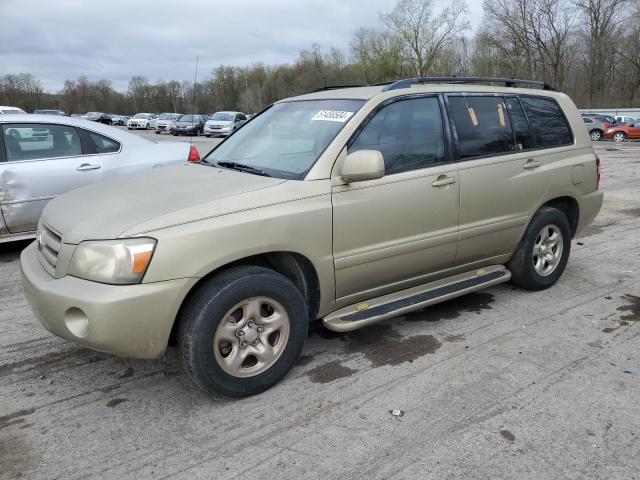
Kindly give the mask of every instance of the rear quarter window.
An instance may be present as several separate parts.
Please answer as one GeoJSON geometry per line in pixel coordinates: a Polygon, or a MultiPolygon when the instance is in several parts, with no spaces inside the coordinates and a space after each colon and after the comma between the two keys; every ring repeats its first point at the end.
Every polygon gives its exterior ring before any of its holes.
{"type": "Polygon", "coordinates": [[[520,98],[525,110],[535,138],[537,148],[549,148],[573,144],[573,136],[571,130],[563,112],[555,100],[546,98],[537,97],[521,96],[520,98]]]}

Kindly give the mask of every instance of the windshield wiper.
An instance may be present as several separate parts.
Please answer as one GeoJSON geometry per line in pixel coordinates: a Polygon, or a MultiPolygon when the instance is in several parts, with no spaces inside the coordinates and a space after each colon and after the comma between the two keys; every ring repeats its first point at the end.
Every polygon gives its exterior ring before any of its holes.
{"type": "Polygon", "coordinates": [[[225,161],[220,161],[213,164],[221,167],[228,168],[236,170],[263,176],[271,177],[271,175],[264,171],[258,168],[243,164],[235,162],[225,161]]]}

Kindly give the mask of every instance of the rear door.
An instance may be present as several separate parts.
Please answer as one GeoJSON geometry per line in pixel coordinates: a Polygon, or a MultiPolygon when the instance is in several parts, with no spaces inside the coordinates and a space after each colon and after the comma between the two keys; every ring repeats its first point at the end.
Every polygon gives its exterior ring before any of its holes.
{"type": "Polygon", "coordinates": [[[102,161],[97,155],[84,155],[80,134],[74,127],[66,125],[13,123],[15,124],[2,124],[1,134],[4,141],[4,162],[0,163],[0,206],[9,232],[16,233],[35,230],[42,210],[48,201],[58,195],[100,179],[102,172],[102,161]],[[42,134],[44,128],[48,132],[46,136],[42,134]]]}
{"type": "Polygon", "coordinates": [[[523,230],[528,223],[532,209],[542,198],[547,188],[548,178],[541,152],[534,149],[534,138],[519,100],[516,96],[471,95],[448,95],[447,102],[454,133],[457,139],[457,153],[460,181],[460,242],[455,262],[457,266],[479,262],[491,262],[492,257],[497,257],[512,252],[519,240],[523,230]]]}

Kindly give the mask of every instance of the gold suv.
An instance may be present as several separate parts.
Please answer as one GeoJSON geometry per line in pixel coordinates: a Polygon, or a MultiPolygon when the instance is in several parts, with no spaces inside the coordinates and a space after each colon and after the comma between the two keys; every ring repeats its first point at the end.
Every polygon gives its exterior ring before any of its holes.
{"type": "Polygon", "coordinates": [[[35,242],[21,254],[24,290],[38,318],[50,332],[93,349],[136,358],[158,358],[174,340],[187,373],[204,389],[238,397],[258,393],[276,384],[296,362],[305,342],[310,320],[321,319],[326,328],[342,333],[508,280],[523,289],[540,290],[556,283],[569,258],[572,237],[596,217],[604,197],[599,190],[599,162],[582,119],[569,97],[537,82],[507,79],[412,78],[386,85],[324,90],[277,102],[242,126],[199,162],[163,168],[84,187],[56,198],[44,209],[35,242]]]}

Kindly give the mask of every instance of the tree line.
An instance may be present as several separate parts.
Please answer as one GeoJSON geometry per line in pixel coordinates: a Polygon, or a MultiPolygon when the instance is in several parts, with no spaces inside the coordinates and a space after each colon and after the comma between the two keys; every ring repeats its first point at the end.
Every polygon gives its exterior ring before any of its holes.
{"type": "Polygon", "coordinates": [[[392,11],[380,14],[381,28],[362,28],[355,32],[347,51],[315,44],[301,51],[294,63],[282,65],[219,66],[205,79],[196,83],[189,81],[151,81],[138,75],[131,78],[126,92],[116,90],[109,80],[90,81],[86,76],[67,81],[58,93],[45,92],[39,80],[29,73],[8,74],[0,78],[0,104],[17,106],[29,111],[39,108],[57,108],[69,113],[84,113],[88,111],[127,114],[164,111],[209,113],[220,110],[239,110],[250,113],[258,111],[279,99],[334,85],[364,85],[417,76],[491,76],[542,80],[571,96],[579,107],[585,108],[637,106],[640,102],[640,0],[484,0],[482,27],[470,33],[467,5],[462,1],[455,1],[439,11],[434,10],[433,0],[399,0],[392,11]]]}

